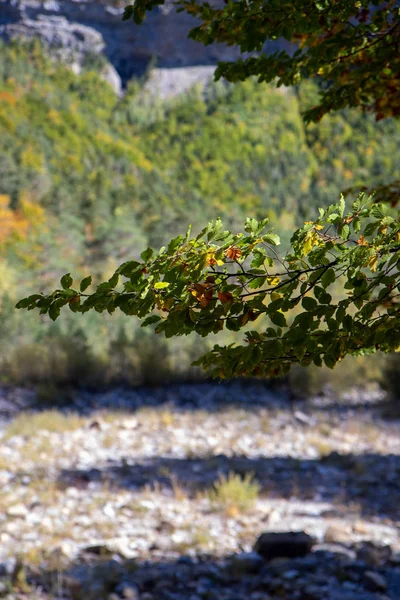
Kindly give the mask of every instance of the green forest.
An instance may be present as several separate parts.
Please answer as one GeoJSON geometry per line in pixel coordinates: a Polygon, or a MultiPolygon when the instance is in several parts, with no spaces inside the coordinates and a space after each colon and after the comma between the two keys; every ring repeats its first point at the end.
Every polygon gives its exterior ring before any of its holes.
{"type": "MultiPolygon", "coordinates": [[[[305,126],[300,113],[313,104],[318,90],[309,82],[294,90],[280,89],[250,81],[234,85],[221,82],[198,88],[166,102],[154,97],[143,81],[132,81],[121,99],[101,78],[101,59],[88,60],[81,74],[76,76],[67,66],[52,60],[38,43],[28,44],[0,45],[0,339],[0,382],[17,384],[97,386],[116,383],[138,384],[197,375],[189,365],[203,347],[214,343],[194,337],[166,342],[124,315],[110,320],[101,315],[64,316],[56,323],[32,313],[22,314],[13,309],[18,298],[32,291],[51,289],[66,270],[81,278],[91,272],[100,280],[109,277],[121,261],[137,257],[149,245],[159,247],[191,223],[198,230],[210,219],[220,216],[227,227],[240,230],[247,216],[268,217],[287,233],[286,244],[294,227],[315,216],[316,208],[336,201],[341,190],[383,184],[387,178],[400,179],[400,166],[396,158],[400,149],[400,124],[391,118],[376,123],[373,117],[351,110],[326,116],[320,123],[305,126]]],[[[379,355],[366,369],[363,359],[358,359],[360,381],[383,369],[379,355]]]]}

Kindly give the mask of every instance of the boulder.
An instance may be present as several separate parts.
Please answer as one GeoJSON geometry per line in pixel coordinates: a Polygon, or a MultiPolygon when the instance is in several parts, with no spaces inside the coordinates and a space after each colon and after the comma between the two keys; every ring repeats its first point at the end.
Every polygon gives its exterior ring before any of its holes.
{"type": "Polygon", "coordinates": [[[261,534],[254,546],[254,551],[268,561],[278,558],[291,558],[302,557],[311,552],[312,548],[316,540],[304,532],[269,532],[261,534]]]}

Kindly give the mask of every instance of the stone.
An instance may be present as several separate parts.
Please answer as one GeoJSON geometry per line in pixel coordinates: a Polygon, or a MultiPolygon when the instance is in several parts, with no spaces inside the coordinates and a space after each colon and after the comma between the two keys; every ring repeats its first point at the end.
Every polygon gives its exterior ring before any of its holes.
{"type": "Polygon", "coordinates": [[[81,553],[84,554],[91,554],[97,556],[104,557],[102,558],[108,557],[112,557],[115,553],[114,549],[110,548],[108,545],[102,544],[93,544],[82,549],[81,553]]]}
{"type": "Polygon", "coordinates": [[[283,574],[283,578],[286,580],[293,580],[299,577],[300,574],[299,571],[298,571],[294,569],[290,569],[292,570],[285,571],[283,574]]]}
{"type": "Polygon", "coordinates": [[[138,587],[132,583],[123,582],[115,588],[115,593],[125,600],[139,600],[140,596],[138,587]]]}
{"type": "Polygon", "coordinates": [[[81,598],[84,591],[84,581],[83,581],[77,577],[70,576],[66,574],[63,578],[63,582],[66,588],[71,596],[74,600],[78,600],[81,598]]]}
{"type": "Polygon", "coordinates": [[[269,532],[261,534],[254,545],[254,551],[268,561],[278,558],[293,558],[305,556],[310,553],[316,540],[304,532],[300,531],[298,532],[269,532]]]}
{"type": "Polygon", "coordinates": [[[299,410],[296,410],[293,415],[296,420],[301,423],[305,425],[311,426],[315,426],[316,422],[315,418],[312,417],[299,410]]]}
{"type": "Polygon", "coordinates": [[[367,571],[364,573],[363,580],[366,588],[372,591],[379,592],[385,592],[387,589],[387,583],[384,577],[378,573],[374,571],[367,571]]]}
{"type": "Polygon", "coordinates": [[[121,580],[125,575],[125,571],[123,565],[116,560],[108,560],[97,564],[93,567],[92,574],[92,580],[95,582],[100,581],[107,587],[109,592],[114,586],[118,585],[121,580]]]}
{"type": "Polygon", "coordinates": [[[345,543],[349,541],[351,534],[351,527],[345,524],[341,525],[335,525],[329,525],[325,532],[324,539],[325,543],[345,543]]]}
{"type": "Polygon", "coordinates": [[[88,600],[106,600],[108,595],[108,591],[103,583],[99,581],[94,581],[96,582],[91,583],[88,589],[88,597],[87,595],[88,600]]]}
{"type": "Polygon", "coordinates": [[[319,587],[315,585],[308,585],[303,589],[303,593],[302,600],[324,600],[325,596],[324,590],[323,590],[319,587]]]}
{"type": "Polygon", "coordinates": [[[11,506],[7,511],[7,516],[14,518],[21,518],[25,519],[29,512],[29,510],[22,504],[18,504],[11,506]]]}
{"type": "Polygon", "coordinates": [[[232,558],[229,567],[229,571],[235,576],[239,577],[243,575],[249,574],[253,574],[258,573],[264,564],[263,560],[259,553],[255,552],[250,552],[246,553],[245,552],[234,555],[232,558]]]}
{"type": "Polygon", "coordinates": [[[365,542],[360,545],[357,551],[357,558],[365,563],[370,566],[379,566],[386,563],[391,560],[392,556],[392,550],[389,545],[383,546],[378,546],[370,542],[365,542]]]}

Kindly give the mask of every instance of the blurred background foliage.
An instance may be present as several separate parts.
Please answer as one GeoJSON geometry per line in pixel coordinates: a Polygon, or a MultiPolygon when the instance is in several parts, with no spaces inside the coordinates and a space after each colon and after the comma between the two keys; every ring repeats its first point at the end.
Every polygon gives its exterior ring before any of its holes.
{"type": "MultiPolygon", "coordinates": [[[[305,127],[300,112],[312,103],[318,90],[310,82],[295,90],[277,89],[250,81],[232,86],[219,82],[165,101],[158,98],[141,81],[133,81],[120,99],[100,77],[101,63],[89,60],[80,75],[49,58],[39,43],[0,45],[0,383],[99,388],[109,384],[158,383],[201,375],[189,366],[192,360],[216,340],[176,339],[167,342],[125,316],[65,315],[57,322],[13,310],[17,299],[38,288],[51,289],[65,271],[82,278],[90,272],[100,279],[109,276],[121,261],[137,257],[147,245],[159,246],[191,224],[198,229],[210,219],[220,216],[227,227],[240,230],[247,216],[270,217],[287,244],[294,226],[314,216],[317,208],[335,202],[342,188],[382,184],[390,178],[399,180],[400,122],[388,119],[379,122],[354,110],[328,115],[319,123],[305,127]]],[[[376,356],[345,360],[334,374],[326,370],[294,370],[289,379],[295,394],[317,393],[328,384],[340,392],[347,378],[354,386],[379,381],[395,390],[398,360],[376,356]]]]}

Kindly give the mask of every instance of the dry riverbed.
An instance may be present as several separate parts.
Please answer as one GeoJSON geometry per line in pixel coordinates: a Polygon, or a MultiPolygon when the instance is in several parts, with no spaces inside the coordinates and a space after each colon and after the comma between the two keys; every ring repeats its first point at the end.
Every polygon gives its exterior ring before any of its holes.
{"type": "Polygon", "coordinates": [[[372,395],[351,394],[339,405],[330,396],[296,404],[258,384],[237,383],[221,386],[206,383],[134,391],[114,390],[101,394],[79,393],[67,409],[27,412],[34,397],[22,391],[1,391],[0,410],[4,417],[0,430],[0,598],[74,598],[78,600],[116,600],[120,598],[143,600],[266,600],[277,598],[308,600],[371,600],[400,598],[400,422],[382,419],[380,405],[372,395]],[[301,531],[315,537],[314,550],[306,556],[264,562],[250,551],[261,532],[301,531]]]}

